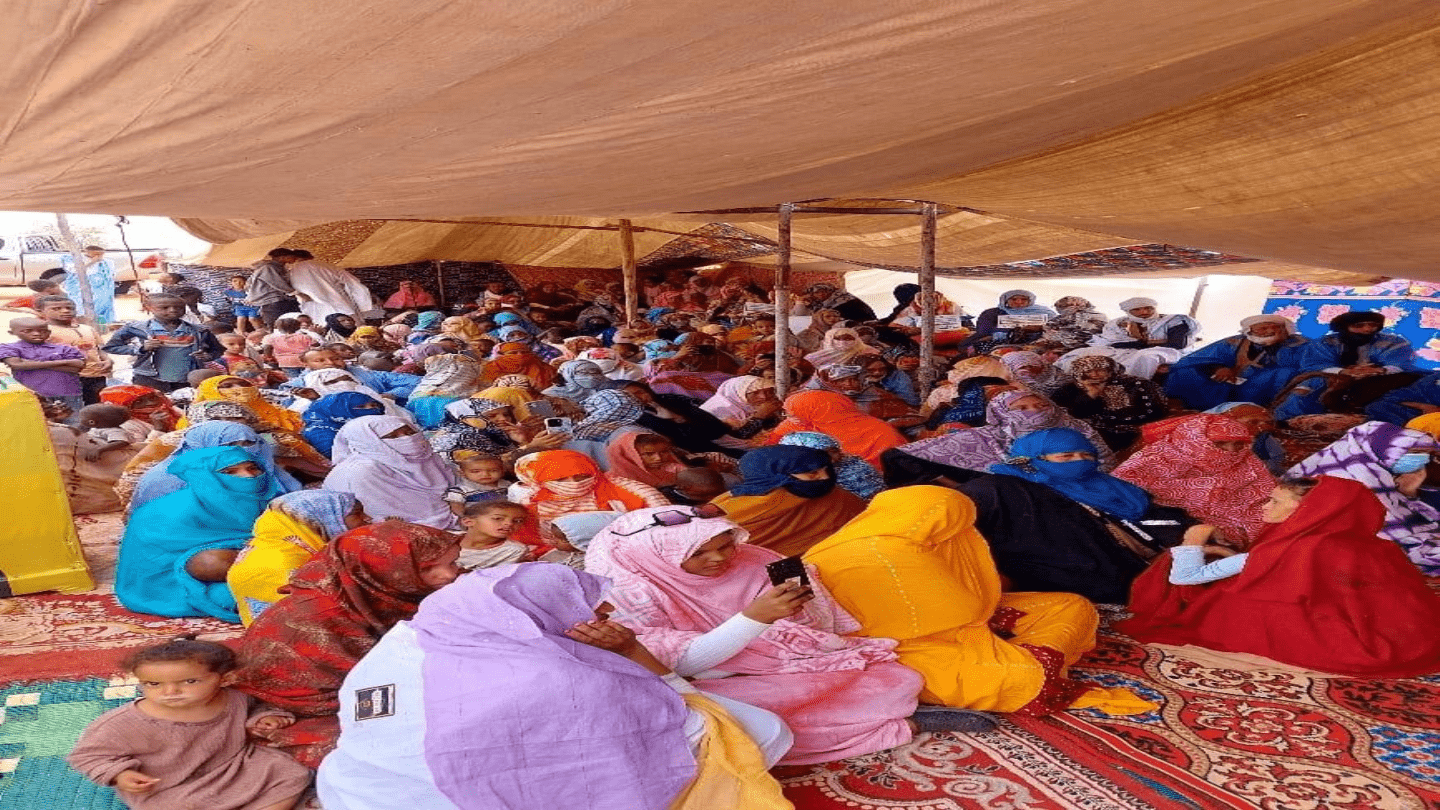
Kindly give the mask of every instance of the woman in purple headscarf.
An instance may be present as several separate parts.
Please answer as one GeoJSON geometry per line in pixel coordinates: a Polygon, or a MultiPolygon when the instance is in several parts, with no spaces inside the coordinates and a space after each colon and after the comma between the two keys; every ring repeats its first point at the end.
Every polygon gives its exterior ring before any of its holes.
{"type": "Polygon", "coordinates": [[[1372,421],[1352,428],[1337,441],[1302,461],[1288,472],[1291,477],[1310,477],[1324,475],[1355,480],[1369,487],[1385,506],[1386,518],[1379,535],[1400,545],[1412,561],[1427,575],[1440,575],[1440,511],[1418,498],[1418,491],[1426,476],[1426,466],[1434,453],[1440,453],[1440,443],[1426,433],[1383,422],[1372,421]]]}
{"type": "Polygon", "coordinates": [[[1002,392],[989,403],[985,425],[907,444],[887,452],[882,458],[887,484],[896,485],[937,481],[937,476],[957,483],[973,476],[972,472],[985,472],[991,465],[1004,463],[1010,455],[1011,445],[1018,439],[1035,431],[1054,428],[1068,428],[1081,434],[1098,448],[1101,470],[1108,471],[1116,462],[1101,436],[1088,424],[1070,416],[1048,399],[1032,391],[1019,390],[1002,392]]]}
{"type": "Polygon", "coordinates": [[[699,810],[722,789],[730,798],[723,806],[759,810],[789,807],[767,770],[789,746],[790,734],[772,713],[701,693],[654,658],[628,630],[602,617],[606,587],[604,579],[559,565],[532,563],[475,571],[427,598],[413,620],[399,623],[350,671],[340,693],[342,732],[336,749],[324,760],[317,779],[320,799],[328,810],[402,806],[416,810],[478,810],[482,808],[566,808],[570,810],[699,810]]]}

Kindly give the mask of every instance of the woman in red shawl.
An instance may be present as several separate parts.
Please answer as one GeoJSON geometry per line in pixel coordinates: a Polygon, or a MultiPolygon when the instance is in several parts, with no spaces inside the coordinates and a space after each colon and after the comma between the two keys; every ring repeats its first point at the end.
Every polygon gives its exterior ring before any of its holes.
{"type": "Polygon", "coordinates": [[[347,672],[397,623],[411,618],[424,597],[458,577],[459,537],[434,528],[391,520],[345,532],[327,545],[292,575],[286,596],[262,612],[241,639],[239,655],[244,664],[236,674],[236,688],[298,717],[294,724],[265,735],[272,745],[291,753],[301,763],[314,768],[333,747],[339,734],[338,691],[347,672]]]}
{"type": "Polygon", "coordinates": [[[1260,512],[1274,485],[1275,479],[1251,448],[1253,437],[1247,425],[1220,414],[1196,414],[1153,423],[1142,428],[1143,448],[1115,469],[1112,475],[1146,489],[1158,504],[1181,508],[1202,521],[1217,527],[1229,546],[1243,550],[1256,540],[1263,525],[1260,512]]]}
{"type": "Polygon", "coordinates": [[[880,470],[879,457],[884,451],[906,443],[906,438],[888,423],[864,413],[854,401],[839,393],[822,390],[805,390],[791,395],[785,400],[784,409],[788,416],[780,425],[771,432],[769,441],[772,445],[790,433],[800,431],[813,431],[825,433],[840,441],[842,452],[861,457],[880,470]]]}
{"type": "Polygon", "coordinates": [[[485,362],[481,371],[480,381],[484,387],[492,386],[501,377],[509,375],[522,375],[529,378],[534,388],[541,389],[548,387],[553,383],[556,375],[555,369],[533,352],[525,342],[503,342],[495,347],[492,358],[485,362]]]}
{"type": "Polygon", "coordinates": [[[100,393],[100,401],[124,407],[130,414],[130,418],[146,424],[163,433],[174,431],[182,415],[170,399],[156,389],[137,385],[120,385],[103,388],[100,393]]]}
{"type": "Polygon", "coordinates": [[[1116,627],[1143,642],[1196,645],[1217,650],[1255,654],[1318,671],[1367,678],[1410,677],[1440,672],[1440,600],[1399,546],[1376,535],[1385,521],[1385,507],[1363,483],[1324,475],[1317,479],[1290,479],[1277,486],[1265,508],[1265,527],[1250,553],[1232,556],[1208,567],[1241,568],[1237,575],[1199,585],[1171,585],[1172,567],[1191,568],[1177,564],[1176,549],[1166,554],[1135,581],[1129,608],[1136,616],[1116,627]]]}

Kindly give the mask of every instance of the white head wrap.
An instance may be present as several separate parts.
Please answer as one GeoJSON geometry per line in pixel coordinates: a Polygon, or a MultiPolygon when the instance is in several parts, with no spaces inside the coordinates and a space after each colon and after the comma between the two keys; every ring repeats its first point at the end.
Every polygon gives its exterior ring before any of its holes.
{"type": "Polygon", "coordinates": [[[1292,335],[1296,333],[1297,329],[1296,325],[1292,319],[1276,314],[1263,314],[1248,317],[1241,320],[1240,325],[1243,330],[1248,332],[1251,327],[1258,324],[1269,323],[1279,324],[1285,327],[1287,335],[1292,335]]]}
{"type": "Polygon", "coordinates": [[[1155,299],[1144,297],[1135,297],[1123,300],[1119,304],[1120,308],[1127,312],[1137,308],[1146,307],[1151,307],[1158,308],[1158,303],[1155,299]]]}

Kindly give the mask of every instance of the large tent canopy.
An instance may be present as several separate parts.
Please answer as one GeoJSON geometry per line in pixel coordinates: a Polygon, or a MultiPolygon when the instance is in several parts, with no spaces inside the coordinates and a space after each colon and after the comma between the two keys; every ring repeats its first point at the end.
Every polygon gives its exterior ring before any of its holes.
{"type": "MultiPolygon", "coordinates": [[[[735,4],[672,0],[593,0],[588,3],[412,0],[355,0],[345,3],[189,0],[64,3],[20,0],[0,36],[10,66],[0,79],[9,103],[0,115],[0,207],[177,216],[193,231],[222,243],[272,237],[335,221],[380,220],[354,248],[402,245],[410,254],[577,266],[610,264],[612,231],[517,226],[635,221],[641,253],[702,222],[725,221],[760,237],[774,233],[771,217],[706,213],[803,200],[876,198],[943,203],[937,263],[952,267],[995,264],[1149,242],[1190,245],[1263,260],[1275,268],[1440,279],[1440,207],[1440,12],[1430,0],[1024,0],[1008,3],[841,0],[764,0],[735,4]]],[[[891,266],[913,264],[914,223],[856,215],[797,219],[795,248],[811,259],[891,266]]]]}

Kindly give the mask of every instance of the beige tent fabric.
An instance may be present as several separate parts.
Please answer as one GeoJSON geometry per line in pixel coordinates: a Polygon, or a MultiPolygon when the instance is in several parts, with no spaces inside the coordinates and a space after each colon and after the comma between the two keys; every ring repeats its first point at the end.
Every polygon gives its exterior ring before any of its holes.
{"type": "Polygon", "coordinates": [[[1009,3],[836,0],[509,2],[498,0],[354,0],[344,3],[190,0],[61,3],[16,0],[0,39],[10,64],[0,80],[0,208],[281,221],[281,234],[303,224],[348,219],[451,219],[459,217],[641,217],[841,196],[929,199],[1011,220],[1133,241],[1164,241],[1331,268],[1431,278],[1440,214],[1429,203],[1440,185],[1434,5],[1428,0],[1029,0],[1009,3]]]}
{"type": "MultiPolygon", "coordinates": [[[[614,222],[592,218],[539,218],[530,220],[441,223],[346,221],[240,239],[211,249],[203,263],[240,268],[261,259],[268,250],[284,245],[307,248],[320,257],[346,267],[384,266],[419,261],[493,261],[511,265],[578,268],[619,267],[621,260],[617,231],[577,229],[613,226],[614,222]]],[[[1001,220],[965,211],[942,216],[937,229],[937,260],[939,274],[962,279],[973,276],[1031,278],[1047,275],[1075,276],[1188,277],[1210,274],[1253,275],[1325,283],[1354,285],[1376,283],[1382,276],[1279,262],[1253,261],[1141,271],[1100,266],[1069,266],[1048,272],[1026,264],[1000,268],[994,265],[1135,244],[1131,241],[1001,220]]],[[[794,226],[792,268],[820,272],[843,272],[879,266],[899,269],[919,265],[919,217],[888,216],[808,215],[797,218],[794,226]]],[[[691,225],[685,221],[636,221],[636,251],[641,260],[676,237],[672,234],[691,225]]],[[[246,233],[247,223],[189,219],[176,221],[197,234],[246,233]]],[[[758,239],[774,239],[777,228],[772,220],[750,219],[739,224],[758,239]]],[[[774,265],[774,253],[746,258],[753,265],[774,265]]]]}
{"type": "MultiPolygon", "coordinates": [[[[271,249],[282,246],[303,247],[343,267],[368,267],[434,260],[455,261],[494,261],[507,264],[574,268],[619,267],[623,260],[617,220],[571,217],[513,219],[495,218],[473,221],[430,222],[367,220],[338,221],[295,230],[264,232],[268,224],[218,219],[176,219],[177,223],[196,236],[213,240],[213,235],[232,235],[235,241],[217,245],[206,256],[205,263],[220,266],[244,266],[259,260],[271,249]]],[[[633,226],[636,255],[642,257],[696,227],[691,222],[648,220],[633,226]]]]}
{"type": "Polygon", "coordinates": [[[1308,60],[1261,80],[1193,103],[1057,151],[924,186],[915,193],[943,199],[963,199],[977,208],[1082,228],[1101,229],[1235,253],[1429,280],[1440,278],[1440,207],[1440,68],[1440,17],[1438,13],[1423,30],[1407,25],[1308,60]]]}
{"type": "MultiPolygon", "coordinates": [[[[370,266],[436,259],[468,261],[497,261],[514,264],[562,267],[618,267],[622,263],[620,240],[615,221],[595,218],[556,217],[531,219],[507,225],[388,222],[363,244],[348,254],[343,262],[345,266],[370,266]],[[611,228],[607,230],[591,230],[587,228],[611,228]]],[[[636,253],[643,255],[674,239],[674,234],[642,230],[634,234],[636,253]]],[[[655,223],[654,227],[672,226],[667,230],[690,230],[686,224],[655,223]]]]}

